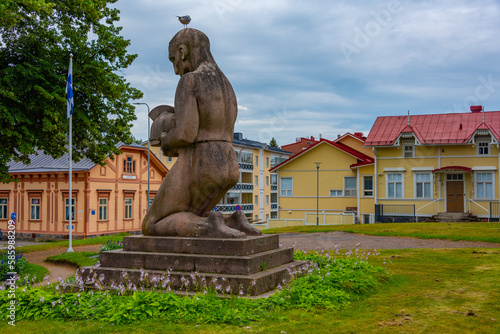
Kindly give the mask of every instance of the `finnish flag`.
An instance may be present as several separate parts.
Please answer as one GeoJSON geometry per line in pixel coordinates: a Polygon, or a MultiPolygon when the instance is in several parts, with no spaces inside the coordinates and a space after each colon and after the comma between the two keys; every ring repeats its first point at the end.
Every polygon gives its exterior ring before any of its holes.
{"type": "Polygon", "coordinates": [[[69,119],[73,112],[74,101],[73,98],[73,90],[72,69],[72,55],[70,55],[70,60],[68,74],[66,90],[67,98],[67,119],[68,117],[69,119]]]}

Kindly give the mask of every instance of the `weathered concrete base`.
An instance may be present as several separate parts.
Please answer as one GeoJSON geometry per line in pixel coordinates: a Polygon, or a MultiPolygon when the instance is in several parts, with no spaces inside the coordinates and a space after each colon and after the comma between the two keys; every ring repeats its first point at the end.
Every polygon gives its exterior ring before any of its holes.
{"type": "Polygon", "coordinates": [[[244,239],[188,238],[140,236],[124,237],[124,249],[100,252],[100,262],[101,266],[92,270],[88,266],[83,272],[84,281],[95,273],[95,279],[101,278],[104,285],[134,284],[138,287],[156,285],[160,288],[167,286],[172,290],[187,291],[202,291],[208,288],[216,292],[231,294],[259,295],[275,289],[278,285],[282,286],[289,282],[294,275],[299,275],[305,266],[306,261],[293,261],[293,248],[280,248],[278,235],[248,237],[244,239]]]}

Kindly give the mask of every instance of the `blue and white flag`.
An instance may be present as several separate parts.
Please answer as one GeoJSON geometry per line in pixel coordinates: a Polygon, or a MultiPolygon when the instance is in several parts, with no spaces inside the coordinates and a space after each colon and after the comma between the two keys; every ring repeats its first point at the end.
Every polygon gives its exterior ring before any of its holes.
{"type": "Polygon", "coordinates": [[[69,119],[73,112],[74,101],[73,98],[73,88],[72,67],[72,55],[70,55],[70,60],[68,74],[66,90],[67,98],[67,119],[68,117],[69,119]]]}

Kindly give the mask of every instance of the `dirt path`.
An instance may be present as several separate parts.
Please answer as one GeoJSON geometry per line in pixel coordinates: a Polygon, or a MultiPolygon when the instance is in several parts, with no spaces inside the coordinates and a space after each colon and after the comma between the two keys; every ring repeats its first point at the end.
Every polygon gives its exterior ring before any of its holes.
{"type": "MultiPolygon", "coordinates": [[[[62,254],[66,252],[68,248],[58,248],[44,251],[27,253],[23,254],[23,255],[29,263],[40,265],[48,269],[49,271],[49,279],[50,283],[54,283],[58,281],[59,276],[64,279],[71,277],[75,274],[76,268],[72,266],[58,264],[47,262],[43,262],[46,258],[50,256],[62,254]]],[[[80,252],[89,251],[98,252],[101,245],[89,245],[85,246],[77,246],[72,248],[76,252],[80,252]]]]}
{"type": "MultiPolygon", "coordinates": [[[[456,241],[429,239],[421,239],[402,237],[391,237],[371,236],[351,233],[339,232],[325,232],[327,233],[280,234],[280,243],[284,246],[289,247],[295,245],[295,249],[300,250],[325,250],[334,249],[336,244],[338,249],[401,249],[424,248],[500,248],[500,244],[480,242],[456,241]]],[[[61,254],[66,252],[67,248],[61,248],[44,251],[28,253],[24,254],[28,262],[44,266],[50,271],[49,282],[57,282],[59,275],[63,280],[74,275],[76,268],[69,266],[43,262],[49,256],[61,254]]],[[[98,252],[101,245],[89,245],[73,247],[75,252],[91,251],[98,252]]]]}

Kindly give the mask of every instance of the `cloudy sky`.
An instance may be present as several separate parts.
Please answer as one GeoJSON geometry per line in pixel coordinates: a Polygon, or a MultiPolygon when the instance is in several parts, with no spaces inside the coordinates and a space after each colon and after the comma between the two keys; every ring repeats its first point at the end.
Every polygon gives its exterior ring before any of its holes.
{"type": "MultiPolygon", "coordinates": [[[[172,104],[178,79],[167,56],[168,41],[183,27],[175,16],[188,14],[193,18],[189,27],[201,30],[210,38],[212,52],[218,64],[232,84],[238,99],[239,113],[234,131],[243,133],[245,138],[267,142],[274,136],[280,145],[287,144],[302,136],[321,136],[332,139],[346,132],[368,132],[378,116],[417,114],[469,112],[469,105],[482,104],[486,110],[500,110],[500,23],[500,0],[381,1],[213,0],[119,0],[113,5],[122,11],[117,25],[123,26],[122,35],[131,41],[130,52],[138,54],[136,62],[122,73],[132,85],[144,92],[144,100],[152,108],[161,104],[172,104]]],[[[147,137],[147,107],[137,106],[138,120],[134,123],[133,134],[144,141],[147,137]]]]}

